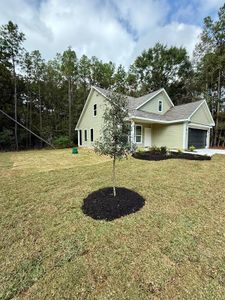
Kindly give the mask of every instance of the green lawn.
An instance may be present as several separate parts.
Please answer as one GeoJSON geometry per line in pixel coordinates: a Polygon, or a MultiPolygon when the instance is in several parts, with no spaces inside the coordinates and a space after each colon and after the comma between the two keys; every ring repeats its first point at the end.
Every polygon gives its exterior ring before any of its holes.
{"type": "Polygon", "coordinates": [[[93,152],[84,150],[77,156],[71,156],[71,150],[41,150],[15,153],[0,153],[0,299],[7,299],[119,299],[224,299],[225,291],[225,156],[214,156],[211,161],[202,161],[172,160],[153,162],[131,159],[118,162],[117,175],[118,185],[134,190],[142,195],[146,201],[145,206],[140,211],[110,222],[94,220],[84,215],[81,209],[84,198],[92,191],[111,185],[111,161],[107,158],[98,157],[93,152]]]}

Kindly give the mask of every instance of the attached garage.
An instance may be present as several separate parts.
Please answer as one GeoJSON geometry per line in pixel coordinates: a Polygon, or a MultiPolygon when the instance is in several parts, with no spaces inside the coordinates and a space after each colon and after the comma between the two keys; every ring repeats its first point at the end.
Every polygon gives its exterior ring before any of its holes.
{"type": "Polygon", "coordinates": [[[198,149],[201,148],[205,148],[207,145],[207,130],[197,129],[193,128],[189,128],[188,131],[188,149],[191,146],[193,146],[198,149]]]}

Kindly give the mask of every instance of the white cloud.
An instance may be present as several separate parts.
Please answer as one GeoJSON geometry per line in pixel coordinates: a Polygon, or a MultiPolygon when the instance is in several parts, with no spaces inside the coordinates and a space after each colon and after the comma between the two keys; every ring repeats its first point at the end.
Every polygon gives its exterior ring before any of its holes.
{"type": "MultiPolygon", "coordinates": [[[[80,57],[83,53],[89,56],[96,56],[105,61],[110,60],[128,66],[133,60],[138,55],[145,49],[150,47],[159,42],[170,45],[183,46],[187,48],[189,54],[191,54],[200,32],[201,28],[193,22],[179,21],[186,10],[186,16],[193,15],[194,11],[190,5],[183,5],[179,11],[172,12],[168,0],[93,0],[63,0],[43,0],[45,1],[35,0],[31,1],[25,0],[2,0],[1,5],[0,16],[1,24],[4,24],[11,20],[17,23],[19,27],[26,35],[25,48],[30,51],[38,48],[46,59],[53,58],[57,52],[61,52],[69,46],[73,47],[80,57]],[[173,16],[171,22],[169,17],[173,16]]],[[[205,13],[217,9],[222,1],[218,0],[199,0],[198,5],[204,7],[205,13]]]]}
{"type": "Polygon", "coordinates": [[[138,49],[145,49],[150,47],[154,45],[155,43],[164,41],[162,42],[169,46],[178,46],[176,47],[182,46],[186,48],[190,56],[191,56],[197,40],[200,33],[202,29],[197,26],[184,24],[182,23],[173,22],[161,27],[154,28],[140,40],[136,47],[136,55],[138,55],[138,49]]]}
{"type": "Polygon", "coordinates": [[[203,11],[207,13],[208,12],[211,10],[217,10],[224,4],[224,0],[199,0],[200,4],[199,2],[200,7],[204,10],[203,11]]]}
{"type": "Polygon", "coordinates": [[[158,1],[150,0],[138,0],[134,1],[128,0],[123,0],[119,1],[117,0],[113,0],[112,2],[116,8],[119,15],[122,19],[129,23],[133,30],[137,31],[138,35],[143,34],[152,26],[160,25],[164,19],[169,11],[169,6],[165,0],[158,1]]]}

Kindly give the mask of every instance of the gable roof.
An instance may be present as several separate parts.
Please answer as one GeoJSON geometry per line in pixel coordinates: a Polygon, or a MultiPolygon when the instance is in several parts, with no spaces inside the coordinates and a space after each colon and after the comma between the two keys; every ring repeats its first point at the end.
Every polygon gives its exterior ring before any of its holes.
{"type": "MultiPolygon", "coordinates": [[[[139,97],[135,97],[123,95],[127,98],[128,102],[128,107],[129,111],[135,109],[137,109],[143,105],[155,96],[164,89],[160,89],[156,91],[155,91],[143,96],[139,97]]],[[[106,97],[110,96],[111,93],[112,95],[112,91],[108,90],[95,86],[93,86],[94,89],[99,92],[104,96],[106,97]]]]}
{"type": "Polygon", "coordinates": [[[138,118],[138,117],[142,118],[151,119],[151,120],[168,122],[181,121],[188,120],[193,112],[195,111],[204,100],[200,100],[202,101],[193,102],[186,104],[181,105],[170,108],[166,113],[162,115],[138,110],[135,109],[130,112],[131,116],[138,118]]]}
{"type": "Polygon", "coordinates": [[[176,106],[175,106],[167,111],[165,115],[164,115],[167,120],[172,120],[180,118],[181,119],[188,119],[191,115],[205,100],[201,100],[199,101],[191,102],[189,103],[176,106]]]}
{"type": "MultiPolygon", "coordinates": [[[[208,111],[210,115],[212,122],[211,126],[215,125],[207,104],[205,100],[202,100],[176,106],[172,102],[165,90],[166,89],[160,89],[150,93],[141,97],[137,97],[137,98],[129,96],[124,96],[127,98],[129,115],[130,119],[139,119],[151,121],[153,122],[165,124],[182,122],[186,121],[190,121],[190,119],[199,108],[205,103],[208,111]],[[163,115],[140,110],[138,108],[142,107],[146,103],[160,93],[162,90],[171,102],[173,106],[163,115]]],[[[90,93],[86,102],[84,108],[78,121],[77,126],[78,126],[80,120],[83,114],[88,101],[90,97],[92,91],[95,90],[105,97],[110,97],[110,95],[113,92],[96,86],[92,86],[90,93]]]]}
{"type": "Polygon", "coordinates": [[[151,93],[144,96],[138,98],[138,99],[142,98],[140,99],[146,100],[137,107],[135,108],[138,109],[140,108],[149,102],[151,100],[157,95],[162,92],[164,93],[171,105],[173,107],[174,105],[172,101],[164,88],[162,88],[160,89],[155,91],[151,93]]]}

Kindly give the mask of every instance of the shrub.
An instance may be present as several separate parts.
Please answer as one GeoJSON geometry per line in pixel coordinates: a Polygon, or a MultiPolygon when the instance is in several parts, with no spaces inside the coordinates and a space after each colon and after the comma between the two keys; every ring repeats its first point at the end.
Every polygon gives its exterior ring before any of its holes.
{"type": "Polygon", "coordinates": [[[137,152],[142,153],[140,152],[144,152],[146,150],[142,147],[138,147],[137,150],[137,152]]]}
{"type": "Polygon", "coordinates": [[[194,148],[196,147],[192,145],[189,147],[189,151],[193,152],[196,148],[194,148]]]}
{"type": "Polygon", "coordinates": [[[159,154],[166,155],[167,153],[167,147],[165,146],[160,147],[152,146],[153,147],[149,148],[149,152],[152,154],[159,154]]]}
{"type": "Polygon", "coordinates": [[[156,147],[157,146],[153,146],[149,148],[149,151],[153,154],[159,154],[160,152],[160,148],[156,147]]]}
{"type": "Polygon", "coordinates": [[[3,128],[3,129],[0,133],[0,150],[7,149],[13,149],[15,146],[14,134],[13,131],[5,128],[3,128]]]}
{"type": "Polygon", "coordinates": [[[182,150],[181,149],[177,149],[177,151],[180,155],[182,152],[182,150]]]}
{"type": "Polygon", "coordinates": [[[53,143],[56,148],[60,148],[61,149],[69,147],[73,146],[72,145],[72,144],[68,136],[61,136],[57,138],[55,138],[53,143]]]}
{"type": "Polygon", "coordinates": [[[165,154],[163,155],[167,154],[167,147],[165,146],[161,146],[160,149],[161,154],[165,154]]]}

